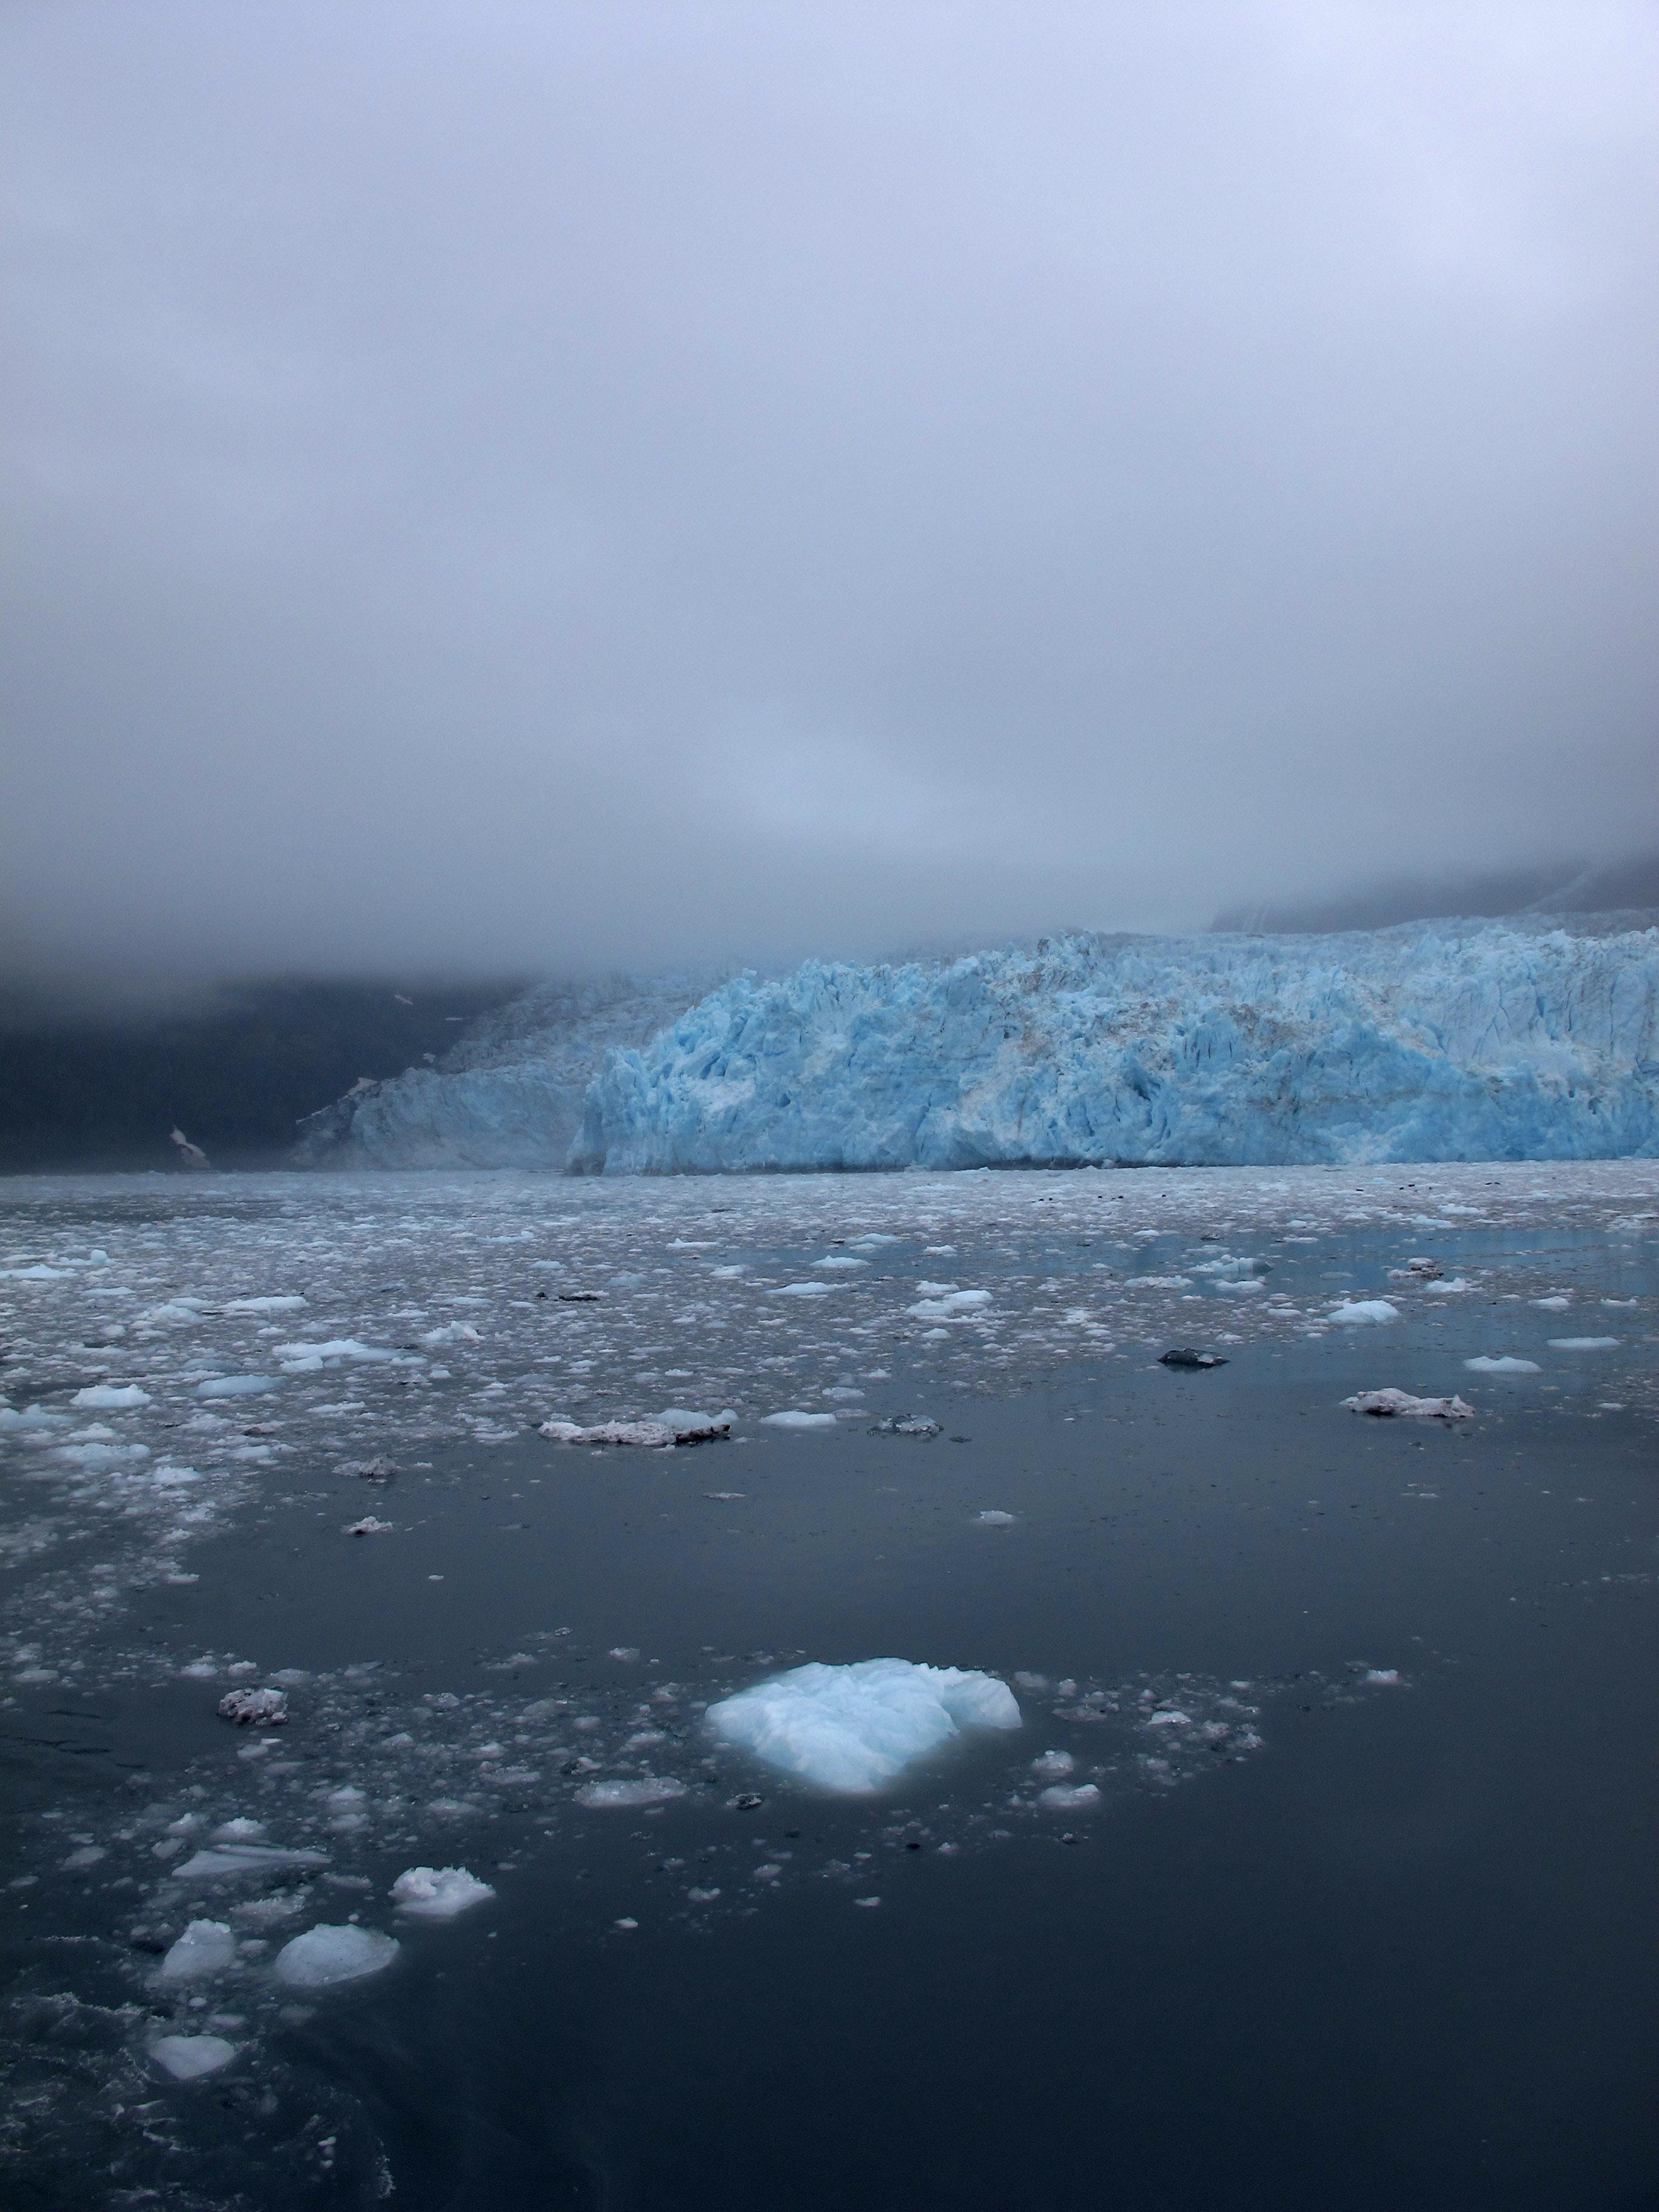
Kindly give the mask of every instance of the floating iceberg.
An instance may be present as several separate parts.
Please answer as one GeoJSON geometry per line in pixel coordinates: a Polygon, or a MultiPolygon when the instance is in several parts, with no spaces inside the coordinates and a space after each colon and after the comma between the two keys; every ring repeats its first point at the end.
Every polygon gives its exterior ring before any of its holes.
{"type": "Polygon", "coordinates": [[[236,2057],[237,2046],[224,2039],[210,2034],[161,2036],[149,2045],[149,2057],[173,2079],[181,2081],[193,2081],[221,2070],[236,2057]]]}
{"type": "Polygon", "coordinates": [[[222,1972],[234,1962],[235,1940],[228,1923],[194,1918],[170,1947],[161,1962],[160,1977],[167,1981],[203,1978],[222,1972]]]}
{"type": "Polygon", "coordinates": [[[1416,1396],[1393,1386],[1359,1393],[1340,1401],[1346,1409],[1376,1417],[1437,1418],[1449,1420],[1471,1417],[1474,1409],[1459,1396],[1416,1396]]]}
{"type": "Polygon", "coordinates": [[[276,1980],[294,1988],[317,1989],[363,1978],[389,1966],[400,1949],[397,1940],[382,1933],[349,1923],[317,1925],[283,1945],[274,1965],[276,1980]]]}
{"type": "Polygon", "coordinates": [[[449,1919],[495,1896],[495,1889],[464,1868],[452,1867],[438,1869],[427,1867],[413,1867],[402,1873],[392,1885],[390,1895],[399,1909],[410,1917],[432,1920],[449,1919]]]}
{"type": "Polygon", "coordinates": [[[1441,922],[1320,938],[1080,936],[941,963],[871,967],[811,963],[781,979],[726,981],[647,1045],[613,1051],[590,1087],[572,1168],[610,1174],[1041,1164],[1243,1164],[1652,1156],[1659,1152],[1659,931],[1577,922],[1570,927],[1514,921],[1441,922]]]}
{"type": "Polygon", "coordinates": [[[1018,1705],[1005,1682],[985,1673],[938,1668],[893,1659],[878,1659],[842,1666],[808,1663],[709,1706],[707,1723],[721,1740],[749,1751],[767,1764],[826,1790],[866,1794],[894,1779],[902,1769],[969,1729],[1014,1729],[1022,1725],[1018,1705]]]}

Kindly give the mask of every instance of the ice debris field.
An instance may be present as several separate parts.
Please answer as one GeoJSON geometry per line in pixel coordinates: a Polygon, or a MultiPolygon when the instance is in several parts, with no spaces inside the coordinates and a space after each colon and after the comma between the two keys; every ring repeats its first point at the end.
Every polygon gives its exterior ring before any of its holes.
{"type": "Polygon", "coordinates": [[[363,1087],[307,1123],[303,1157],[317,1164],[565,1167],[605,1175],[1063,1164],[1244,1164],[1651,1157],[1659,1148],[1659,932],[1642,915],[1553,921],[1437,921],[1326,937],[1070,937],[948,961],[873,967],[810,962],[787,975],[729,977],[699,996],[688,978],[635,981],[579,994],[535,993],[490,1017],[440,1066],[363,1087]]]}
{"type": "MultiPolygon", "coordinates": [[[[867,1912],[889,1901],[885,1868],[1084,1833],[1127,1794],[1158,1796],[1261,1753],[1288,1681],[1180,1665],[1064,1672],[1018,1647],[702,1650],[665,1664],[649,1620],[617,1611],[597,1638],[557,1620],[471,1654],[465,1687],[434,1689],[423,1662],[366,1647],[337,1663],[245,1624],[204,1645],[132,1626],[145,1602],[194,1590],[205,1559],[290,1524],[346,1561],[398,1560],[433,1510],[434,1468],[512,1468],[513,1490],[585,1480],[625,1500],[647,1467],[672,1468],[688,1501],[737,1523],[766,1452],[820,1474],[829,1522],[850,1444],[915,1470],[977,1402],[1146,1373],[1201,1393],[1216,1375],[1164,1368],[1170,1347],[1194,1347],[1220,1371],[1322,1345],[1361,1364],[1327,1410],[1355,1438],[1401,1430],[1454,1441],[1516,1404],[1659,1415],[1654,1364],[1659,1182],[1648,1163],[1535,1165],[647,1181],[535,1176],[20,1179],[8,1188],[0,1257],[4,1695],[9,1720],[75,1736],[109,1698],[155,1698],[201,1747],[102,1796],[42,1805],[27,1825],[13,1904],[41,1917],[82,1915],[74,1944],[37,1953],[10,2026],[38,2118],[93,2096],[109,2112],[152,2083],[283,2079],[271,2040],[284,2022],[393,1976],[431,1942],[487,1940],[536,1855],[607,1840],[614,1875],[569,1903],[593,1942],[629,1942],[651,1927],[705,1929],[811,1884],[867,1912]],[[49,2079],[33,2072],[42,2018],[73,2024],[79,2057],[49,2079]],[[829,1795],[842,1808],[834,1849],[803,1841],[804,1808],[829,1795]]],[[[1409,1653],[1375,1650],[1298,1673],[1297,1698],[1333,1708],[1410,1688],[1409,1653]]],[[[973,1559],[990,1565],[1027,1540],[1029,1508],[991,1489],[951,1507],[973,1559]]]]}

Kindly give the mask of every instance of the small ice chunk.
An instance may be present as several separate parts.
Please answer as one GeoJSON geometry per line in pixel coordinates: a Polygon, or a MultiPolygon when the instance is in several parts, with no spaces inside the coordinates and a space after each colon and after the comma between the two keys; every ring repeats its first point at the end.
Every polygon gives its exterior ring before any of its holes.
{"type": "Polygon", "coordinates": [[[1501,1374],[1536,1374],[1542,1371],[1537,1363],[1510,1355],[1489,1356],[1484,1355],[1466,1359],[1464,1364],[1467,1370],[1480,1373],[1501,1374]]]}
{"type": "Polygon", "coordinates": [[[753,1753],[768,1765],[823,1788],[849,1793],[868,1793],[894,1778],[910,1763],[935,1751],[968,1729],[1015,1729],[1022,1724],[1018,1704],[1006,1683],[989,1674],[884,1658],[838,1666],[809,1662],[710,1705],[707,1722],[718,1738],[753,1753]]]}
{"type": "Polygon", "coordinates": [[[356,1537],[393,1532],[396,1525],[369,1514],[349,1524],[343,1524],[343,1533],[356,1537]]]}
{"type": "Polygon", "coordinates": [[[264,1375],[246,1374],[216,1377],[198,1384],[196,1395],[204,1399],[219,1399],[262,1394],[278,1388],[277,1378],[264,1375]]]}
{"type": "Polygon", "coordinates": [[[1049,1780],[1055,1780],[1068,1775],[1073,1771],[1076,1762],[1072,1753],[1061,1750],[1048,1750],[1031,1761],[1032,1771],[1049,1780]]]}
{"type": "Polygon", "coordinates": [[[816,1297],[828,1295],[830,1286],[822,1282],[800,1281],[774,1287],[768,1294],[775,1296],[791,1296],[803,1297],[816,1297]]]}
{"type": "Polygon", "coordinates": [[[167,2073],[179,2081],[192,2081],[219,2071],[230,2063],[236,2055],[238,2046],[221,2037],[210,2034],[193,2035],[179,2034],[160,2037],[149,2046],[149,2056],[167,2073]]]}
{"type": "Polygon", "coordinates": [[[307,1304],[307,1298],[299,1293],[250,1297],[228,1301],[222,1310],[229,1315],[278,1313],[299,1310],[307,1304]]]}
{"type": "Polygon", "coordinates": [[[1368,1668],[1360,1679],[1365,1685],[1379,1686],[1397,1686],[1401,1685],[1401,1675],[1398,1668],[1368,1668]]]}
{"type": "Polygon", "coordinates": [[[634,1808],[664,1802],[686,1795],[686,1784],[674,1778],[646,1776],[636,1778],[597,1781],[576,1791],[576,1802],[591,1809],[619,1809],[634,1808]]]}
{"type": "Polygon", "coordinates": [[[914,1415],[906,1417],[890,1417],[875,1423],[868,1432],[873,1435],[889,1435],[926,1437],[934,1437],[942,1432],[939,1422],[924,1415],[914,1415]]]}
{"type": "Polygon", "coordinates": [[[278,1954],[274,1966],[276,1979],[290,1987],[316,1990],[379,1972],[392,1963],[400,1948],[396,1939],[378,1931],[349,1923],[339,1925],[319,1924],[289,1941],[278,1954]]]}
{"type": "Polygon", "coordinates": [[[337,1464],[335,1471],[339,1476],[381,1483],[391,1480],[398,1472],[397,1463],[388,1455],[380,1454],[368,1460],[342,1462],[337,1464]]]}
{"type": "Polygon", "coordinates": [[[815,1267],[828,1271],[848,1271],[866,1268],[870,1263],[866,1259],[848,1255],[830,1255],[813,1262],[815,1267]]]}
{"type": "Polygon", "coordinates": [[[1343,1300],[1330,1313],[1328,1319],[1334,1322],[1346,1325],[1382,1324],[1400,1319],[1399,1310],[1387,1299],[1343,1300]]]}
{"type": "Polygon", "coordinates": [[[480,1332],[468,1322],[453,1321],[422,1334],[418,1340],[423,1345],[433,1348],[454,1344],[481,1343],[483,1340],[480,1332]]]}
{"type": "Polygon", "coordinates": [[[905,1310],[910,1317],[937,1322],[959,1316],[988,1305],[992,1302],[990,1291],[981,1289],[957,1290],[947,1286],[939,1286],[940,1295],[926,1295],[934,1286],[921,1285],[918,1287],[925,1293],[918,1302],[905,1310]]]}
{"type": "Polygon", "coordinates": [[[390,1895],[400,1910],[413,1917],[433,1920],[447,1920],[495,1895],[494,1889],[463,1867],[449,1867],[440,1869],[419,1866],[404,1870],[392,1885],[390,1895]]]}
{"type": "Polygon", "coordinates": [[[1358,1393],[1341,1401],[1345,1407],[1359,1413],[1380,1417],[1437,1418],[1452,1419],[1471,1417],[1474,1409],[1459,1396],[1418,1397],[1392,1386],[1385,1389],[1358,1393]]]}
{"type": "Polygon", "coordinates": [[[70,1402],[74,1407],[101,1410],[132,1410],[152,1403],[151,1395],[135,1383],[127,1385],[96,1384],[82,1389],[75,1394],[70,1402]]]}
{"type": "Polygon", "coordinates": [[[1054,1784],[1039,1792],[1037,1802],[1046,1808],[1053,1810],[1078,1811],[1097,1807],[1100,1802],[1100,1790],[1092,1782],[1075,1785],[1054,1784]]]}
{"type": "Polygon", "coordinates": [[[236,1941],[228,1923],[203,1919],[191,1920],[163,1957],[159,1972],[165,1981],[203,1978],[224,1972],[234,1963],[236,1941]]]}
{"type": "Polygon", "coordinates": [[[1622,1340],[1611,1336],[1583,1336],[1547,1340],[1550,1348],[1569,1351],[1587,1351],[1613,1349],[1619,1346],[1622,1340]]]}
{"type": "Polygon", "coordinates": [[[1014,1525],[1016,1516],[1000,1509],[986,1509],[979,1511],[972,1516],[975,1525],[1000,1528],[1014,1525]]]}
{"type": "Polygon", "coordinates": [[[763,1425],[795,1431],[835,1429],[838,1425],[836,1416],[831,1413],[811,1412],[798,1409],[786,1409],[762,1417],[763,1425]]]}

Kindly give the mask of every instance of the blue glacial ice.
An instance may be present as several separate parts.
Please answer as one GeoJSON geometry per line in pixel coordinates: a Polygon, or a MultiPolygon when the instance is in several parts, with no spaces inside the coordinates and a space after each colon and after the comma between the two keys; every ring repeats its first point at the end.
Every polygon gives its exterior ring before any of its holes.
{"type": "Polygon", "coordinates": [[[1659,929],[1576,922],[1455,921],[1323,937],[1074,937],[941,963],[869,967],[808,963],[790,975],[728,980],[646,1044],[612,1050],[590,1085],[571,1167],[605,1174],[979,1167],[1021,1164],[1340,1164],[1407,1161],[1607,1158],[1659,1154],[1659,929]]]}
{"type": "Polygon", "coordinates": [[[599,983],[536,989],[476,1020],[442,1060],[380,1082],[364,1079],[345,1097],[301,1122],[296,1156],[303,1164],[336,1167],[562,1167],[580,1124],[586,1087],[611,1049],[643,1045],[708,989],[716,976],[686,973],[641,977],[623,975],[599,983]]]}
{"type": "Polygon", "coordinates": [[[1014,1729],[1022,1725],[1018,1705],[1004,1681],[986,1674],[885,1658],[837,1666],[813,1662],[790,1670],[710,1706],[706,1719],[714,1734],[776,1769],[827,1790],[860,1795],[895,1779],[906,1765],[938,1750],[966,1729],[1014,1729]]]}

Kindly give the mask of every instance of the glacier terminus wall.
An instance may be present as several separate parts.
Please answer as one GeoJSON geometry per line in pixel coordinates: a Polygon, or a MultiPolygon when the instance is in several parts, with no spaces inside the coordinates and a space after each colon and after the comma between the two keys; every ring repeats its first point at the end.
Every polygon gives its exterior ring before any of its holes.
{"type": "Polygon", "coordinates": [[[642,1047],[611,1050],[591,1083],[568,1164],[578,1172],[658,1174],[1072,1164],[1278,1164],[1653,1156],[1659,1152],[1659,929],[1621,917],[1569,922],[1451,921],[1331,936],[1077,936],[942,963],[879,967],[808,963],[778,979],[738,976],[711,992],[642,1047]]]}

